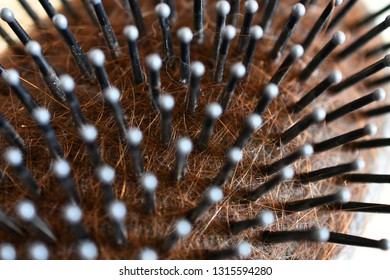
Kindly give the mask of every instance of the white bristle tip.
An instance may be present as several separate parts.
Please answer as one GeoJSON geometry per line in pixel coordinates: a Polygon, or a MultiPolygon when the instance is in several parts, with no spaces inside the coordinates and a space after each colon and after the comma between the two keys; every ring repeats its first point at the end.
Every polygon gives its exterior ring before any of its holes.
{"type": "Polygon", "coordinates": [[[130,144],[135,146],[139,145],[142,141],[143,137],[143,135],[140,129],[138,128],[129,128],[129,129],[127,132],[127,138],[130,144]]]}
{"type": "Polygon", "coordinates": [[[158,100],[158,104],[161,109],[165,111],[169,111],[172,110],[175,104],[174,99],[172,95],[164,94],[163,94],[159,96],[158,100]]]}
{"type": "Polygon", "coordinates": [[[53,171],[57,177],[62,178],[69,176],[71,169],[70,165],[66,160],[62,159],[58,159],[54,161],[53,166],[53,171]]]}
{"type": "Polygon", "coordinates": [[[383,101],[386,97],[386,93],[384,89],[380,88],[376,90],[375,90],[373,94],[373,97],[375,101],[383,101]]]}
{"type": "Polygon", "coordinates": [[[321,242],[325,242],[329,239],[330,235],[329,230],[325,228],[321,228],[319,229],[318,229],[313,232],[313,236],[315,240],[321,242]]]}
{"type": "Polygon", "coordinates": [[[156,190],[158,183],[158,181],[155,175],[150,173],[145,173],[141,178],[141,184],[142,188],[143,188],[147,191],[152,191],[156,190]]]}
{"type": "Polygon", "coordinates": [[[306,144],[302,146],[301,150],[301,154],[303,157],[307,157],[313,155],[314,151],[313,146],[309,144],[306,144]]]}
{"type": "Polygon", "coordinates": [[[66,17],[64,15],[60,14],[55,14],[52,19],[53,23],[58,29],[65,30],[68,26],[68,21],[66,17]]]}
{"type": "Polygon", "coordinates": [[[345,40],[346,42],[346,37],[345,33],[341,31],[338,31],[334,33],[332,37],[332,42],[336,45],[340,45],[344,44],[345,40]]]}
{"type": "Polygon", "coordinates": [[[212,118],[212,119],[216,119],[220,117],[222,114],[222,108],[220,104],[216,102],[211,102],[206,108],[206,115],[212,118]]]}
{"type": "Polygon", "coordinates": [[[230,150],[228,154],[228,157],[230,161],[236,164],[242,160],[243,154],[241,149],[235,147],[230,150]]]}
{"type": "Polygon", "coordinates": [[[294,171],[291,167],[286,167],[281,170],[280,174],[283,180],[291,180],[294,176],[295,172],[294,171]]]}
{"type": "Polygon", "coordinates": [[[293,58],[294,59],[299,59],[304,54],[304,50],[302,46],[300,45],[294,45],[291,49],[290,54],[293,58]]]}
{"type": "Polygon", "coordinates": [[[23,157],[22,153],[18,148],[14,147],[9,147],[4,153],[4,158],[7,163],[12,166],[20,166],[23,162],[23,157]]]}
{"type": "Polygon", "coordinates": [[[38,242],[33,244],[29,247],[29,255],[31,259],[36,260],[47,260],[49,257],[49,251],[45,244],[39,242],[38,244],[38,242]]]}
{"type": "Polygon", "coordinates": [[[204,75],[205,71],[205,67],[203,63],[199,61],[195,61],[191,63],[191,71],[192,75],[195,75],[196,77],[200,77],[204,75]]]}
{"type": "Polygon", "coordinates": [[[235,37],[236,33],[236,30],[234,26],[232,25],[228,25],[224,27],[222,31],[223,37],[228,38],[226,39],[231,40],[235,37]]]}
{"type": "Polygon", "coordinates": [[[338,6],[342,4],[343,2],[343,0],[336,0],[335,5],[336,6],[338,6]]]}
{"type": "Polygon", "coordinates": [[[114,87],[110,87],[103,90],[103,96],[105,100],[106,101],[112,104],[118,103],[120,99],[120,92],[118,88],[114,87]]]}
{"type": "Polygon", "coordinates": [[[3,79],[9,84],[13,86],[15,86],[19,84],[20,82],[20,76],[18,72],[14,69],[9,69],[5,71],[2,74],[3,79]]]}
{"type": "Polygon", "coordinates": [[[312,112],[312,116],[315,122],[320,122],[324,120],[326,116],[326,111],[322,108],[317,108],[312,112]]]}
{"type": "Polygon", "coordinates": [[[81,210],[79,206],[72,204],[68,205],[67,204],[64,208],[64,216],[67,221],[72,224],[76,224],[81,222],[83,215],[81,210]]]}
{"type": "Polygon", "coordinates": [[[190,222],[185,219],[181,219],[177,221],[175,225],[176,231],[179,236],[184,236],[188,235],[191,231],[192,230],[192,226],[190,222]]]}
{"type": "Polygon", "coordinates": [[[90,0],[91,4],[96,5],[96,4],[100,4],[101,2],[101,0],[90,0]]]}
{"type": "Polygon", "coordinates": [[[182,27],[177,31],[177,35],[180,41],[184,43],[190,43],[193,38],[193,34],[190,28],[186,27],[182,27]]]}
{"type": "Polygon", "coordinates": [[[151,70],[156,71],[160,70],[160,69],[162,66],[162,62],[161,57],[157,54],[151,54],[147,56],[145,60],[146,67],[151,70]]]}
{"type": "Polygon", "coordinates": [[[51,117],[49,112],[46,108],[42,107],[38,107],[33,110],[32,115],[33,119],[38,123],[42,125],[46,125],[50,123],[50,119],[51,117]]]}
{"type": "Polygon", "coordinates": [[[69,75],[62,75],[58,78],[60,79],[60,87],[66,92],[70,92],[74,90],[75,86],[75,82],[73,78],[69,75]]]}
{"type": "Polygon", "coordinates": [[[250,36],[256,40],[258,40],[263,37],[263,30],[259,25],[255,25],[250,27],[250,31],[249,32],[250,36]]]}
{"type": "Polygon", "coordinates": [[[218,1],[216,5],[216,10],[219,15],[223,16],[227,16],[229,14],[231,7],[229,2],[224,0],[220,1],[218,1]]]}
{"type": "Polygon", "coordinates": [[[170,15],[171,11],[169,5],[165,3],[161,3],[157,5],[156,4],[155,10],[156,14],[160,17],[164,18],[168,18],[170,15]]]}
{"type": "Polygon", "coordinates": [[[371,136],[376,135],[378,130],[376,125],[374,124],[367,124],[364,128],[365,133],[371,136]]]}
{"type": "Polygon", "coordinates": [[[208,199],[213,203],[217,203],[223,199],[223,192],[221,188],[219,187],[212,187],[208,189],[207,194],[208,199]]]}
{"type": "Polygon", "coordinates": [[[277,97],[279,93],[279,89],[277,85],[271,83],[265,86],[262,94],[267,98],[272,100],[276,98],[277,97]]]}
{"type": "Polygon", "coordinates": [[[236,63],[232,65],[231,70],[231,75],[232,75],[238,79],[239,79],[245,76],[246,70],[245,66],[241,63],[236,63]]]}
{"type": "Polygon", "coordinates": [[[17,212],[20,218],[26,221],[30,221],[34,219],[36,216],[36,210],[34,205],[29,201],[22,201],[18,203],[16,207],[17,212]]]}
{"type": "Polygon", "coordinates": [[[139,37],[139,32],[136,26],[132,25],[127,25],[123,30],[123,34],[127,40],[134,41],[136,41],[139,37]]]}
{"type": "Polygon", "coordinates": [[[176,148],[178,150],[180,154],[183,154],[188,155],[192,150],[193,146],[192,141],[188,138],[184,137],[186,138],[182,138],[177,141],[176,148]]]}
{"type": "Polygon", "coordinates": [[[259,6],[257,2],[252,0],[247,0],[249,1],[246,1],[244,5],[245,11],[252,14],[254,13],[258,10],[259,6]]]}
{"type": "Polygon", "coordinates": [[[343,188],[339,190],[336,195],[337,195],[337,201],[340,203],[346,203],[350,201],[351,197],[351,193],[348,189],[344,188],[343,188]]]}
{"type": "Polygon", "coordinates": [[[15,260],[16,258],[16,251],[14,246],[10,244],[6,243],[2,244],[0,244],[0,259],[3,260],[15,260]]]}
{"type": "Polygon", "coordinates": [[[91,241],[87,240],[85,240],[81,242],[78,247],[78,255],[79,255],[81,259],[88,260],[93,260],[97,259],[98,255],[98,249],[96,245],[96,244],[91,241]]]}
{"type": "Polygon", "coordinates": [[[237,252],[240,257],[249,257],[251,255],[252,251],[250,244],[246,242],[243,242],[239,244],[237,248],[237,252]]]}
{"type": "Polygon", "coordinates": [[[25,46],[26,52],[31,55],[36,56],[42,55],[41,54],[41,45],[36,41],[30,40],[25,46]]]}
{"type": "Polygon", "coordinates": [[[260,221],[263,226],[267,226],[272,224],[274,222],[275,218],[271,211],[263,211],[259,216],[260,221]]]}
{"type": "Polygon", "coordinates": [[[109,206],[109,214],[112,220],[121,221],[125,219],[127,212],[127,210],[125,204],[121,201],[113,201],[109,206]]]}
{"type": "Polygon", "coordinates": [[[142,250],[139,256],[139,259],[142,260],[156,260],[158,259],[158,255],[157,255],[156,251],[150,248],[146,248],[142,250]]]}
{"type": "Polygon", "coordinates": [[[304,5],[300,3],[298,3],[294,5],[292,11],[293,16],[296,17],[300,18],[305,15],[306,11],[306,9],[304,5]]]}
{"type": "Polygon", "coordinates": [[[260,115],[256,114],[251,114],[251,115],[247,117],[246,122],[249,127],[253,130],[257,130],[261,126],[262,122],[262,119],[260,115]]]}
{"type": "Polygon", "coordinates": [[[90,124],[86,124],[82,126],[79,131],[81,137],[85,142],[89,143],[95,141],[97,138],[98,133],[96,127],[90,124]]]}
{"type": "Polygon", "coordinates": [[[340,81],[341,83],[342,77],[342,73],[340,71],[336,70],[332,71],[331,72],[329,75],[329,79],[330,83],[335,84],[339,83],[340,81]]]}
{"type": "Polygon", "coordinates": [[[353,166],[354,169],[359,171],[364,169],[365,167],[365,161],[360,157],[358,158],[352,162],[353,166]]]}
{"type": "Polygon", "coordinates": [[[88,52],[88,57],[91,62],[94,66],[100,67],[104,65],[105,59],[105,55],[103,51],[99,49],[93,49],[88,52]]]}
{"type": "Polygon", "coordinates": [[[111,184],[115,179],[115,171],[113,167],[106,165],[104,165],[100,167],[99,166],[98,173],[99,180],[105,183],[111,184]]]}
{"type": "Polygon", "coordinates": [[[3,8],[1,11],[0,15],[3,20],[9,23],[9,22],[13,22],[15,20],[14,13],[8,8],[3,8]]]}

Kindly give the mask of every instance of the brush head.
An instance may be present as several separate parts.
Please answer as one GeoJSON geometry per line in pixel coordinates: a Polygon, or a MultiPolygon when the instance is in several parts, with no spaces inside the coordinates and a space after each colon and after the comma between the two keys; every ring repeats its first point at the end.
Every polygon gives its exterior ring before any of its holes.
{"type": "MultiPolygon", "coordinates": [[[[306,13],[287,45],[291,47],[290,57],[296,60],[279,86],[267,83],[280,63],[269,60],[268,51],[274,44],[284,24],[272,24],[265,37],[261,26],[251,26],[248,40],[261,40],[256,49],[251,70],[247,73],[240,62],[242,55],[232,60],[230,51],[226,65],[238,82],[229,108],[223,113],[220,104],[213,102],[224,88],[230,77],[225,76],[221,83],[215,83],[212,77],[214,61],[211,54],[215,15],[226,16],[230,11],[229,1],[206,2],[207,26],[203,45],[195,45],[191,29],[183,26],[193,26],[192,16],[182,13],[189,10],[183,1],[176,1],[177,19],[167,21],[172,32],[175,52],[179,42],[190,43],[191,59],[191,82],[200,84],[198,110],[187,115],[185,108],[188,101],[189,86],[178,83],[178,52],[169,60],[163,60],[156,52],[163,42],[159,33],[152,28],[159,17],[165,21],[170,15],[166,4],[160,4],[153,14],[155,5],[147,1],[139,1],[148,31],[144,32],[134,26],[125,26],[122,37],[118,37],[121,50],[129,40],[138,46],[142,77],[147,72],[148,78],[140,84],[133,84],[132,65],[126,55],[113,59],[102,36],[96,36],[91,40],[90,34],[98,34],[100,30],[81,17],[76,21],[72,16],[56,14],[52,20],[56,27],[45,31],[35,30],[32,37],[42,44],[42,49],[57,73],[70,73],[60,77],[59,85],[66,92],[74,91],[89,124],[74,126],[67,104],[61,104],[49,97],[34,64],[27,62],[28,56],[4,56],[5,65],[2,77],[10,86],[25,85],[39,106],[37,110],[47,108],[51,115],[44,117],[40,124],[51,124],[64,150],[64,159],[52,159],[39,129],[12,93],[4,95],[1,111],[28,143],[24,164],[44,188],[45,200],[36,204],[36,213],[41,213],[57,233],[63,233],[63,222],[57,215],[67,216],[52,205],[65,205],[70,208],[66,220],[71,224],[83,223],[91,239],[71,239],[64,234],[57,234],[59,241],[50,248],[52,258],[111,259],[158,259],[162,248],[159,242],[175,231],[181,236],[190,238],[162,257],[171,259],[186,258],[204,258],[203,251],[229,248],[242,258],[265,259],[308,259],[333,258],[340,248],[332,244],[309,244],[294,242],[288,245],[266,245],[254,239],[260,228],[233,235],[226,230],[230,220],[258,219],[272,231],[289,230],[295,225],[299,228],[328,227],[330,231],[345,231],[354,216],[340,211],[312,211],[283,215],[274,206],[282,201],[292,201],[309,197],[314,193],[336,193],[340,202],[360,200],[364,188],[349,188],[350,200],[346,189],[339,190],[335,178],[302,186],[294,180],[294,169],[298,174],[353,160],[356,155],[341,148],[317,155],[311,145],[338,135],[355,127],[364,128],[366,135],[374,135],[377,129],[374,124],[367,125],[363,119],[344,118],[328,127],[325,122],[311,126],[290,143],[276,147],[272,140],[303,117],[310,116],[317,122],[323,122],[327,111],[333,110],[335,106],[359,98],[366,89],[362,84],[335,97],[326,94],[300,114],[288,114],[288,106],[326,78],[333,84],[341,82],[343,72],[346,77],[371,61],[356,60],[339,64],[332,54],[304,83],[296,79],[299,72],[330,39],[335,46],[345,42],[345,33],[337,32],[330,36],[319,36],[305,54],[299,44],[317,19],[314,12],[306,13]],[[66,45],[60,41],[53,42],[46,38],[59,38],[57,31],[69,25],[84,50],[89,50],[87,57],[94,68],[105,66],[113,86],[101,90],[96,82],[84,80],[75,66],[66,45]],[[247,191],[275,178],[261,173],[262,167],[298,151],[300,159],[276,174],[281,180],[280,184],[258,201],[247,204],[240,200],[247,191]],[[57,179],[66,178],[71,173],[80,194],[80,208],[59,196],[57,179]],[[101,97],[111,102],[120,102],[129,128],[120,140],[115,120],[101,97]],[[116,245],[111,222],[123,222],[129,233],[130,251],[128,246],[113,249],[116,245]],[[191,153],[186,164],[186,177],[174,182],[171,177],[176,161],[176,149],[187,155],[191,153]],[[213,136],[205,149],[198,149],[197,140],[204,124],[211,119],[215,122],[213,136]],[[195,224],[181,218],[190,210],[201,204],[218,203],[222,205],[212,205],[195,224]],[[160,125],[167,112],[172,120],[172,136],[169,144],[161,146],[160,125]],[[244,128],[255,131],[243,149],[231,148],[244,128]],[[144,160],[146,173],[131,172],[134,150],[144,160]],[[148,194],[152,194],[158,207],[149,215],[145,215],[142,203],[148,194]],[[221,169],[231,167],[226,182],[221,186],[214,186],[212,181],[221,169]],[[111,184],[115,194],[111,204],[102,198],[100,187],[105,184],[111,184]],[[261,117],[253,112],[255,105],[263,98],[271,101],[261,117]],[[91,146],[97,148],[101,154],[102,164],[92,164],[89,159],[91,146]],[[148,95],[159,86],[160,94],[153,109],[148,95]],[[149,87],[154,76],[160,76],[153,89],[149,87]],[[19,61],[20,76],[13,68],[15,61],[19,61]],[[194,145],[181,144],[181,139],[190,139],[194,145]],[[144,178],[152,175],[151,181],[144,178]]],[[[17,186],[24,184],[6,168],[7,162],[0,167],[6,173],[2,182],[11,191],[2,202],[8,209],[25,194],[22,188],[11,188],[10,177],[17,186]]],[[[121,13],[117,1],[107,1],[105,8],[116,33],[128,22],[127,13],[121,13]]],[[[281,1],[274,21],[285,20],[291,11],[293,16],[302,17],[305,12],[303,5],[292,1],[281,1]]],[[[257,1],[241,1],[239,13],[254,11],[254,23],[262,21],[257,1]]],[[[231,48],[236,48],[236,30],[228,18],[226,27],[221,30],[222,40],[232,41],[231,48]]],[[[326,240],[326,234],[317,231],[312,238],[321,241],[326,240]]],[[[351,19],[340,23],[340,29],[346,31],[351,19]]],[[[382,90],[373,96],[379,101],[385,97],[382,90]]],[[[318,2],[316,8],[319,12],[327,3],[318,2]]],[[[357,160],[353,167],[358,170],[362,166],[357,160]]],[[[363,156],[366,162],[371,164],[371,157],[363,156]]],[[[0,240],[8,240],[0,231],[0,240]]],[[[389,60],[385,57],[382,62],[387,65],[389,60]]]]}

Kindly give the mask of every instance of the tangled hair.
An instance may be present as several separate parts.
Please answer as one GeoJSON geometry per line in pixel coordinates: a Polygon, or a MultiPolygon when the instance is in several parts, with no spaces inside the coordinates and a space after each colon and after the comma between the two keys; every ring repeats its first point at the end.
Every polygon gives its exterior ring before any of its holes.
{"type": "MultiPolygon", "coordinates": [[[[225,86],[230,66],[242,60],[242,56],[235,53],[237,38],[232,42],[223,83],[216,83],[213,79],[214,61],[211,56],[215,29],[215,1],[207,1],[203,44],[191,44],[191,61],[199,60],[206,66],[206,73],[202,79],[198,110],[190,115],[186,110],[188,85],[179,84],[180,44],[175,32],[182,26],[192,27],[192,1],[175,1],[177,16],[171,26],[175,56],[161,68],[161,91],[174,97],[172,137],[166,146],[160,140],[160,114],[150,106],[148,81],[139,85],[134,84],[125,39],[121,32],[126,25],[133,22],[131,15],[125,8],[122,1],[104,1],[104,5],[118,39],[122,55],[116,59],[112,57],[98,26],[93,24],[78,0],[73,2],[77,17],[68,16],[69,26],[85,52],[93,48],[100,48],[107,55],[105,65],[112,85],[121,91],[121,104],[129,127],[139,127],[143,134],[142,151],[146,172],[151,172],[159,179],[155,197],[155,210],[153,214],[145,214],[143,193],[137,175],[132,172],[132,161],[127,143],[121,139],[116,121],[102,97],[102,92],[96,80],[85,79],[78,69],[66,45],[49,21],[46,28],[33,29],[29,36],[41,44],[43,53],[58,75],[69,74],[77,81],[75,91],[87,123],[95,125],[98,131],[98,146],[104,162],[115,169],[116,176],[114,184],[115,197],[126,204],[127,244],[116,244],[110,219],[106,213],[102,190],[86,148],[74,124],[68,105],[60,102],[51,95],[30,56],[25,54],[19,45],[8,49],[0,59],[5,69],[14,68],[19,71],[22,83],[39,106],[46,107],[52,115],[51,124],[64,151],[64,158],[72,165],[72,176],[78,188],[83,212],[83,225],[99,249],[99,259],[122,259],[137,258],[140,251],[147,247],[154,248],[162,259],[191,259],[206,258],[209,251],[232,247],[245,240],[252,245],[251,259],[335,259],[343,247],[331,243],[301,242],[267,244],[259,237],[262,227],[231,234],[230,226],[231,222],[252,218],[267,209],[275,215],[275,222],[266,229],[273,231],[318,228],[324,227],[334,232],[358,233],[365,221],[360,215],[357,220],[352,212],[333,211],[327,206],[296,212],[282,211],[281,206],[285,202],[332,193],[343,186],[351,190],[351,202],[364,200],[367,189],[340,181],[339,177],[303,184],[296,180],[286,180],[258,201],[246,201],[244,196],[273,176],[264,173],[263,167],[296,150],[306,143],[316,143],[364,126],[367,120],[358,114],[349,115],[329,124],[321,123],[312,126],[286,145],[275,142],[281,133],[317,107],[322,107],[328,112],[346,103],[344,99],[353,100],[367,93],[369,89],[363,82],[335,96],[324,94],[299,114],[290,114],[290,107],[328,75],[331,70],[340,70],[346,77],[378,59],[366,59],[360,50],[346,61],[337,61],[333,55],[305,82],[298,81],[297,75],[330,38],[331,34],[322,32],[301,59],[297,61],[279,87],[280,94],[270,105],[262,117],[262,127],[254,133],[243,151],[243,157],[223,188],[224,199],[211,207],[193,227],[192,231],[169,252],[164,252],[163,245],[177,218],[183,217],[201,202],[205,192],[225,162],[227,152],[235,142],[248,115],[252,113],[261,96],[261,90],[269,81],[284,58],[274,62],[267,57],[297,0],[282,1],[270,31],[263,36],[256,51],[253,65],[248,76],[240,81],[228,109],[217,122],[210,144],[206,149],[193,149],[189,156],[187,170],[183,180],[175,181],[171,176],[175,163],[175,142],[182,137],[189,137],[195,144],[201,130],[205,107],[218,99],[225,86]]],[[[27,150],[24,156],[25,165],[42,188],[44,197],[35,201],[39,213],[56,234],[57,242],[48,246],[53,259],[78,259],[75,249],[77,242],[71,228],[64,222],[62,208],[68,201],[52,171],[52,158],[43,135],[22,104],[2,80],[0,111],[24,140],[27,150]]],[[[357,152],[339,147],[327,152],[300,159],[291,165],[297,174],[352,161],[359,156],[365,158],[367,172],[375,170],[377,163],[375,150],[357,152]]],[[[162,41],[158,19],[154,11],[157,1],[139,1],[147,29],[147,34],[137,41],[143,67],[145,57],[152,53],[162,53],[162,41]]],[[[5,161],[0,161],[2,173],[0,204],[6,213],[12,213],[16,203],[27,197],[25,187],[5,161]]],[[[326,0],[310,7],[298,25],[284,53],[287,54],[293,44],[301,42],[324,8],[326,0]]],[[[30,230],[22,238],[0,231],[0,241],[6,241],[16,245],[19,257],[26,258],[25,246],[40,237],[30,230]]],[[[348,38],[355,37],[350,28],[363,9],[359,3],[338,27],[345,32],[348,38]]],[[[0,155],[9,147],[2,137],[0,155]]],[[[264,9],[255,14],[254,23],[258,23],[264,9]]],[[[239,27],[243,17],[243,11],[239,16],[239,27]]]]}

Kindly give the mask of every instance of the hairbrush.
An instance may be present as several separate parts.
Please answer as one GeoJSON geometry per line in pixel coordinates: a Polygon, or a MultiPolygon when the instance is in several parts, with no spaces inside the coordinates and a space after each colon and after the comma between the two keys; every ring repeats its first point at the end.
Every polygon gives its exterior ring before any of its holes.
{"type": "Polygon", "coordinates": [[[387,11],[388,7],[374,14],[363,13],[362,5],[353,0],[307,1],[224,1],[142,1],[61,0],[62,7],[55,7],[47,0],[31,3],[19,0],[21,6],[34,23],[28,30],[23,17],[6,6],[1,9],[0,35],[8,46],[1,59],[1,108],[0,255],[3,259],[336,259],[345,246],[359,246],[389,250],[389,240],[361,236],[364,219],[362,212],[389,213],[390,205],[367,201],[371,183],[382,185],[390,182],[378,156],[389,144],[382,125],[389,111],[385,90],[376,86],[389,80],[387,76],[377,77],[390,66],[388,47],[377,36],[390,26],[390,17],[376,25],[373,20],[387,11]],[[49,19],[37,14],[43,9],[49,19]]]}

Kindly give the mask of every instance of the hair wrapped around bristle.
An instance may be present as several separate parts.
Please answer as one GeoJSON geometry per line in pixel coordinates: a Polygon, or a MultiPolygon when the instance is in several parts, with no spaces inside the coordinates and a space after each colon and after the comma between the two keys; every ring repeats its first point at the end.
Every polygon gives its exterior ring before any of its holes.
{"type": "Polygon", "coordinates": [[[67,259],[212,259],[219,258],[272,259],[336,259],[343,244],[388,249],[388,241],[358,237],[364,222],[355,212],[389,213],[390,206],[365,202],[369,183],[389,183],[390,175],[383,174],[377,155],[386,144],[381,125],[385,117],[371,117],[370,112],[385,105],[385,91],[367,83],[375,81],[390,65],[388,56],[372,54],[372,48],[382,43],[378,35],[390,25],[389,17],[377,26],[359,21],[367,16],[362,5],[350,1],[202,1],[80,1],[65,1],[64,10],[52,7],[49,1],[43,0],[32,10],[44,8],[47,14],[36,19],[31,29],[24,25],[23,16],[5,7],[1,10],[1,35],[10,46],[1,58],[1,115],[0,258],[67,259]],[[376,139],[379,143],[366,143],[376,139]]]}

